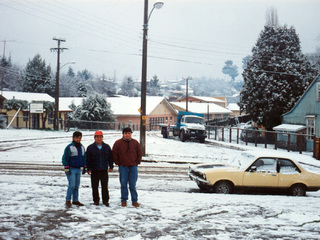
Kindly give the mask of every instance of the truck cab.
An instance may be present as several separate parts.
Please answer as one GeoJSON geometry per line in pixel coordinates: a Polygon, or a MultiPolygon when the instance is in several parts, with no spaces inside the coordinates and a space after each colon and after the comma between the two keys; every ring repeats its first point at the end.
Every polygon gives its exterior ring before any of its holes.
{"type": "Polygon", "coordinates": [[[202,143],[204,142],[206,137],[207,137],[205,128],[204,123],[203,117],[198,116],[194,115],[183,115],[177,125],[179,133],[180,134],[173,134],[175,135],[179,135],[180,140],[184,142],[184,141],[188,139],[190,140],[194,139],[198,140],[202,143]]]}
{"type": "Polygon", "coordinates": [[[179,136],[179,139],[183,142],[186,140],[193,140],[193,139],[197,140],[202,143],[204,143],[207,136],[207,135],[204,124],[203,114],[194,113],[190,112],[186,112],[180,111],[178,113],[176,125],[171,125],[169,129],[167,124],[162,124],[161,127],[161,132],[164,138],[168,138],[169,134],[168,130],[173,132],[173,136],[179,136]]]}

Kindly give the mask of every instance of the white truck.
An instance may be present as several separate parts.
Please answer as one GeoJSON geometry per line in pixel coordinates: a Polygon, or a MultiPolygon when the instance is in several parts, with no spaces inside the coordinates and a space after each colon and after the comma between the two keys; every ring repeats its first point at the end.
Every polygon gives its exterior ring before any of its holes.
{"type": "Polygon", "coordinates": [[[179,136],[180,140],[183,142],[188,139],[188,140],[195,139],[202,143],[204,143],[207,136],[207,133],[205,129],[203,117],[204,117],[203,114],[193,113],[189,112],[179,111],[176,125],[170,125],[170,127],[166,124],[161,124],[161,134],[162,134],[164,138],[168,138],[169,135],[172,130],[173,136],[179,136]]]}

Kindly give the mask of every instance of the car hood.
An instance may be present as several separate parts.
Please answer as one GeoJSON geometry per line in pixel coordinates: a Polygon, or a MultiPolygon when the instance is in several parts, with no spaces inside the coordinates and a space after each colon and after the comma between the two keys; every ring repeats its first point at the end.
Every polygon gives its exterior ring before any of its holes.
{"type": "Polygon", "coordinates": [[[239,168],[234,166],[232,166],[221,164],[200,164],[198,165],[197,165],[190,167],[191,170],[203,173],[219,171],[223,170],[224,171],[228,170],[233,171],[239,171],[239,168]]]}

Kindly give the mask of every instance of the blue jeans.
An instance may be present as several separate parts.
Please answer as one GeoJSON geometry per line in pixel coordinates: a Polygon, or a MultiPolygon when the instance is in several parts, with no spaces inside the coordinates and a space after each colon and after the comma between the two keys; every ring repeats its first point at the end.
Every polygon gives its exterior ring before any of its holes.
{"type": "Polygon", "coordinates": [[[136,203],[138,200],[138,195],[136,189],[136,184],[138,177],[138,170],[137,166],[128,167],[120,166],[119,169],[119,173],[121,188],[121,202],[126,202],[128,199],[128,182],[129,184],[129,188],[131,196],[132,203],[136,203]]]}
{"type": "Polygon", "coordinates": [[[81,173],[81,168],[74,168],[70,167],[70,173],[68,174],[66,174],[68,181],[68,187],[67,192],[66,201],[71,201],[71,196],[72,198],[74,203],[78,201],[79,194],[79,190],[81,173]]]}

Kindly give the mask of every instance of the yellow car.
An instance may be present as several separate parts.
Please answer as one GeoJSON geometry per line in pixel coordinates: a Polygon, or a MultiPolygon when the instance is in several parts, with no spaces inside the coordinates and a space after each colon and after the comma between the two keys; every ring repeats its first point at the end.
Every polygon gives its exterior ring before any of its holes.
{"type": "Polygon", "coordinates": [[[252,161],[244,167],[235,167],[219,164],[201,164],[190,167],[188,175],[189,175],[190,179],[196,182],[200,189],[213,191],[217,193],[223,193],[228,194],[237,189],[243,191],[248,189],[263,191],[275,190],[283,192],[287,192],[291,195],[296,196],[305,196],[306,191],[318,191],[320,188],[320,175],[306,171],[295,161],[287,158],[269,157],[259,157],[252,162],[252,161]]]}

